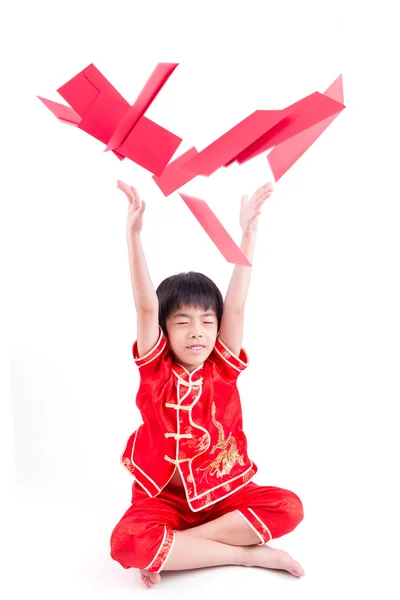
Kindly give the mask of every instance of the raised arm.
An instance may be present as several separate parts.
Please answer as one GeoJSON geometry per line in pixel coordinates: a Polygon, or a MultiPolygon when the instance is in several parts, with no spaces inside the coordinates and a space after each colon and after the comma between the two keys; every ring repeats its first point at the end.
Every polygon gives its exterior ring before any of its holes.
{"type": "Polygon", "coordinates": [[[158,299],[150,275],[141,240],[141,232],[143,225],[143,215],[145,208],[145,202],[141,201],[135,188],[119,180],[116,186],[125,193],[129,202],[128,207],[127,228],[126,232],[129,257],[130,275],[137,318],[137,348],[140,357],[145,355],[156,345],[159,335],[158,308],[158,299]]]}
{"type": "MultiPolygon", "coordinates": [[[[238,357],[242,346],[244,315],[244,309],[250,282],[252,267],[235,265],[225,298],[222,318],[219,333],[221,341],[238,357]]],[[[256,191],[249,200],[244,196],[241,201],[240,222],[242,232],[241,249],[251,263],[253,259],[257,230],[258,218],[262,204],[272,195],[273,187],[271,183],[267,183],[256,191]]]]}

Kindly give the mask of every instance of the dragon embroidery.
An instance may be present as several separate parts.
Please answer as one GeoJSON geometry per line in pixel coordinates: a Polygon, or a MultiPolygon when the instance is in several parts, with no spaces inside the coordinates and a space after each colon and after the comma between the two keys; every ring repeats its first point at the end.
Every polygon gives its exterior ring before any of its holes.
{"type": "Polygon", "coordinates": [[[217,421],[215,417],[216,411],[215,403],[213,401],[211,410],[212,414],[212,421],[219,433],[218,437],[218,441],[211,450],[212,455],[217,449],[221,450],[214,460],[213,459],[207,467],[198,467],[195,471],[204,471],[204,475],[201,477],[213,476],[215,475],[220,478],[229,473],[237,462],[238,463],[243,466],[244,464],[243,456],[239,454],[235,438],[230,433],[226,440],[222,424],[217,421]]]}

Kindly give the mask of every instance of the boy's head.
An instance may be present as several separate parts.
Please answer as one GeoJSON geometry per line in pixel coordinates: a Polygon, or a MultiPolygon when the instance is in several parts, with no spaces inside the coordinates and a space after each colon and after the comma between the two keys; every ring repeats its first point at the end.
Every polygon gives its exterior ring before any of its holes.
{"type": "Polygon", "coordinates": [[[203,274],[195,272],[188,272],[171,276],[161,282],[156,291],[159,303],[159,323],[170,344],[171,348],[176,360],[190,372],[202,364],[213,350],[221,322],[223,307],[223,300],[221,292],[212,280],[203,274]],[[200,350],[195,348],[201,346],[200,350]]]}

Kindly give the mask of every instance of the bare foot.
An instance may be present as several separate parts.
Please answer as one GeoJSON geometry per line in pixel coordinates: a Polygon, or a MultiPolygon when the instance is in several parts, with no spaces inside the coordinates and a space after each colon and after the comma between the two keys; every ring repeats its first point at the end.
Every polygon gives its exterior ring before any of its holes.
{"type": "Polygon", "coordinates": [[[159,573],[153,573],[143,569],[140,569],[140,575],[142,580],[146,586],[146,587],[150,588],[154,586],[156,584],[160,583],[161,579],[161,577],[159,573]]]}
{"type": "Polygon", "coordinates": [[[245,548],[245,566],[256,566],[260,567],[285,570],[297,577],[300,577],[304,576],[304,571],[300,564],[296,561],[285,551],[273,548],[267,545],[258,546],[249,546],[245,548]]]}

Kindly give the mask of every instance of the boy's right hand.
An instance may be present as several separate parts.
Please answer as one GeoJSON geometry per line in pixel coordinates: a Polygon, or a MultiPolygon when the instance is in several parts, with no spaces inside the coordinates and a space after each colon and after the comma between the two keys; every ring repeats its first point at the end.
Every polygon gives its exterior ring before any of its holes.
{"type": "Polygon", "coordinates": [[[130,186],[118,179],[116,186],[124,192],[128,199],[127,231],[129,233],[140,233],[143,226],[143,214],[146,206],[145,202],[140,200],[139,196],[136,190],[133,186],[130,186]]]}

